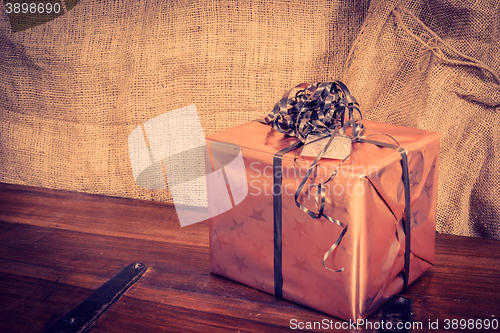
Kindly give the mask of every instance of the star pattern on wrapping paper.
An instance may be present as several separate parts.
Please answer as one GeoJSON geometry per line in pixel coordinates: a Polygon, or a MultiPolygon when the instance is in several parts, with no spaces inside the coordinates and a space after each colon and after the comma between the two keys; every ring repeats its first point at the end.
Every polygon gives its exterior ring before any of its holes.
{"type": "Polygon", "coordinates": [[[254,277],[255,282],[257,290],[258,289],[264,290],[265,281],[264,280],[262,281],[256,280],[258,279],[254,277]]]}
{"type": "Polygon", "coordinates": [[[256,246],[255,243],[252,242],[254,248],[253,251],[249,252],[254,255],[260,263],[260,259],[262,259],[266,258],[265,254],[264,253],[264,245],[260,247],[256,246]]]}
{"type": "Polygon", "coordinates": [[[314,294],[320,295],[319,296],[322,302],[324,297],[328,297],[327,293],[326,295],[326,290],[328,287],[327,285],[323,286],[321,286],[316,280],[315,285],[316,283],[316,288],[314,292],[314,294]]]}
{"type": "MultiPolygon", "coordinates": [[[[282,241],[282,247],[287,247],[287,246],[283,239],[284,238],[284,234],[283,232],[282,241]]],[[[274,239],[272,239],[268,242],[274,243],[274,239]]]]}
{"type": "Polygon", "coordinates": [[[239,257],[235,255],[235,261],[232,263],[235,265],[239,268],[240,274],[244,268],[248,269],[244,262],[245,262],[245,257],[239,258],[239,257]]]}
{"type": "Polygon", "coordinates": [[[227,245],[228,247],[228,244],[226,240],[226,235],[224,234],[220,235],[214,230],[215,237],[214,242],[218,243],[220,247],[221,250],[223,245],[227,245]]]}
{"type": "Polygon", "coordinates": [[[245,189],[246,184],[241,184],[243,185],[236,186],[233,184],[231,188],[231,194],[233,198],[236,197],[240,197],[244,195],[245,193],[244,189],[245,189]]]}
{"type": "Polygon", "coordinates": [[[249,216],[249,217],[258,221],[262,221],[266,222],[262,215],[263,215],[264,209],[258,210],[258,211],[253,207],[252,206],[253,214],[249,216]]]}
{"type": "Polygon", "coordinates": [[[409,176],[410,189],[416,186],[420,183],[421,177],[419,174],[421,172],[417,171],[410,171],[409,176]]]}
{"type": "Polygon", "coordinates": [[[411,170],[409,170],[409,174],[410,186],[412,188],[417,185],[420,184],[422,177],[422,170],[421,166],[424,160],[423,155],[421,152],[417,152],[415,156],[411,160],[407,161],[409,166],[411,161],[412,162],[413,162],[413,159],[417,159],[419,160],[415,162],[416,163],[411,163],[415,169],[411,170]]]}
{"type": "Polygon", "coordinates": [[[313,256],[321,258],[322,261],[325,254],[326,254],[329,249],[329,248],[324,249],[320,248],[316,243],[316,253],[313,254],[313,256]]]}
{"type": "Polygon", "coordinates": [[[435,159],[431,167],[431,171],[430,171],[427,179],[425,183],[424,182],[424,187],[423,189],[426,194],[428,198],[431,198],[431,191],[433,186],[432,179],[431,175],[434,175],[435,173],[436,165],[436,161],[435,159]],[[430,183],[428,186],[427,181],[430,181],[430,183]]]}
{"type": "Polygon", "coordinates": [[[412,210],[410,213],[410,228],[413,228],[414,225],[419,225],[420,223],[418,222],[420,222],[418,218],[419,211],[417,210],[412,210]]]}
{"type": "Polygon", "coordinates": [[[298,232],[299,239],[301,239],[303,234],[309,235],[309,233],[306,229],[306,223],[308,222],[301,223],[295,219],[295,227],[290,229],[298,232]]]}
{"type": "Polygon", "coordinates": [[[426,182],[423,189],[426,194],[426,195],[429,199],[431,196],[431,192],[430,192],[433,186],[432,187],[432,183],[429,185],[428,186],[426,182]]]}
{"type": "Polygon", "coordinates": [[[238,238],[239,238],[241,233],[246,234],[248,234],[244,231],[243,226],[244,222],[238,223],[233,219],[233,222],[234,226],[229,229],[237,233],[238,238]]]}
{"type": "Polygon", "coordinates": [[[218,270],[217,273],[224,275],[228,274],[226,273],[227,267],[223,268],[221,268],[221,267],[218,263],[217,266],[218,270]]]}
{"type": "Polygon", "coordinates": [[[292,265],[292,267],[296,268],[298,271],[300,277],[302,273],[302,272],[307,271],[305,272],[309,272],[307,268],[305,267],[306,261],[307,260],[300,260],[295,256],[294,255],[295,260],[295,264],[292,265]]]}
{"type": "MultiPolygon", "coordinates": [[[[283,202],[282,203],[282,209],[283,211],[287,209],[287,208],[283,202]]],[[[274,206],[274,201],[271,201],[269,204],[269,205],[274,206]]]]}
{"type": "Polygon", "coordinates": [[[213,208],[214,206],[216,210],[217,209],[218,214],[222,208],[227,206],[224,204],[226,204],[224,197],[213,197],[214,203],[213,208]]]}

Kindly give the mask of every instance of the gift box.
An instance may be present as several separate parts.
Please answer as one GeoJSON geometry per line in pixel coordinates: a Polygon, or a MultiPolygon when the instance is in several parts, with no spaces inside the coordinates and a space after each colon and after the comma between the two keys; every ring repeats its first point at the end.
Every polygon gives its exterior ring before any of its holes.
{"type": "Polygon", "coordinates": [[[206,137],[210,156],[206,163],[220,177],[207,177],[209,207],[219,207],[209,222],[211,272],[344,320],[364,319],[430,268],[434,262],[438,156],[440,133],[368,121],[364,121],[364,139],[354,140],[351,153],[345,160],[300,156],[300,139],[275,130],[269,125],[256,120],[206,137]],[[225,206],[216,201],[231,202],[225,206]]]}

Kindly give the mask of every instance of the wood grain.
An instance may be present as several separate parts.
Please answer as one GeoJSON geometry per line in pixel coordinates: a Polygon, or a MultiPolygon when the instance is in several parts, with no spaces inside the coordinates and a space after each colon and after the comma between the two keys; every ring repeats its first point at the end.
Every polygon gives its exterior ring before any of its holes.
{"type": "MultiPolygon", "coordinates": [[[[205,332],[209,331],[246,332],[271,332],[290,331],[290,319],[309,322],[326,320],[336,322],[335,318],[303,307],[210,273],[209,268],[208,225],[201,223],[183,228],[179,226],[173,205],[169,204],[5,184],[0,184],[0,319],[0,332],[37,332],[54,322],[85,299],[97,288],[131,262],[139,261],[147,264],[149,269],[142,278],[98,320],[93,332],[205,332]]],[[[425,329],[429,321],[439,320],[443,332],[445,319],[500,319],[500,241],[437,234],[436,265],[408,288],[401,296],[412,301],[414,322],[422,321],[425,329]]],[[[372,322],[381,322],[383,307],[368,319],[372,322]]],[[[346,332],[356,332],[347,328],[346,332]]]]}

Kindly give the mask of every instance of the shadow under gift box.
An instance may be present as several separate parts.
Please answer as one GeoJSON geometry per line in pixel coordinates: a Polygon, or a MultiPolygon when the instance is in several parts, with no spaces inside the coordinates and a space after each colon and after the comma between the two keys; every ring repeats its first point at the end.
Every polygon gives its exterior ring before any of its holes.
{"type": "MultiPolygon", "coordinates": [[[[400,153],[393,149],[380,147],[373,144],[356,142],[353,146],[351,155],[340,167],[335,178],[327,184],[324,213],[338,220],[348,227],[339,245],[325,261],[327,269],[323,265],[323,257],[344,229],[322,217],[315,220],[295,205],[294,195],[314,158],[297,156],[294,170],[295,149],[282,157],[282,186],[274,186],[274,194],[281,196],[282,206],[282,252],[283,298],[345,320],[364,319],[388,300],[403,289],[405,238],[403,224],[405,213],[405,197],[400,153]]],[[[273,156],[298,140],[277,132],[267,125],[254,121],[207,137],[208,146],[221,147],[213,142],[225,142],[240,146],[244,162],[248,192],[244,200],[231,209],[212,218],[209,223],[211,268],[212,272],[275,295],[274,232],[273,178],[273,156]]],[[[411,248],[409,284],[434,265],[437,182],[440,133],[368,121],[364,121],[366,134],[385,133],[393,137],[407,150],[411,201],[411,248]]],[[[316,184],[329,178],[342,160],[322,158],[308,184],[316,184]]],[[[305,185],[297,201],[317,213],[314,199],[316,188],[305,185]]],[[[218,193],[207,181],[209,209],[217,200],[218,193]]],[[[395,144],[387,135],[370,137],[370,139],[395,144]]]]}

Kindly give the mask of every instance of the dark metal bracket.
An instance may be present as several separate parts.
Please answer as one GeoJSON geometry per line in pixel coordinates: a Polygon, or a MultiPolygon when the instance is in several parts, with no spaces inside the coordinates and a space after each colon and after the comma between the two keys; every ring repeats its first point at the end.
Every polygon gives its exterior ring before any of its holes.
{"type": "Polygon", "coordinates": [[[106,282],[89,296],[89,297],[51,326],[42,331],[44,333],[72,333],[89,332],[92,328],[98,318],[115,302],[124,294],[126,290],[140,278],[147,270],[147,266],[142,263],[131,263],[111,279],[106,282]]]}

